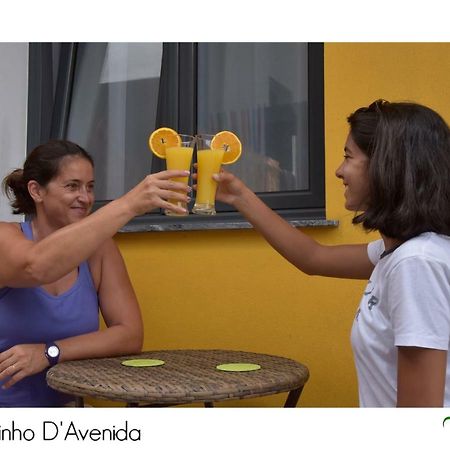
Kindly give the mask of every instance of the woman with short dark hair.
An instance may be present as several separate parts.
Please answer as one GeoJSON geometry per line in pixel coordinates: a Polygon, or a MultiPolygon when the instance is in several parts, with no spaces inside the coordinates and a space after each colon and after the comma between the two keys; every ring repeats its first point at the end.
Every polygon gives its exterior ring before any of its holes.
{"type": "Polygon", "coordinates": [[[378,230],[383,238],[369,244],[328,246],[322,245],[292,226],[271,210],[238,178],[225,171],[213,176],[219,183],[217,195],[218,200],[231,204],[243,214],[276,250],[298,268],[307,274],[346,278],[369,279],[353,324],[352,341],[358,377],[360,406],[450,406],[450,363],[447,359],[450,337],[450,136],[448,124],[434,111],[419,104],[407,102],[391,103],[379,100],[368,106],[357,110],[348,117],[350,131],[345,145],[343,162],[336,171],[345,188],[345,208],[355,212],[354,223],[361,223],[366,230],[378,230]]]}

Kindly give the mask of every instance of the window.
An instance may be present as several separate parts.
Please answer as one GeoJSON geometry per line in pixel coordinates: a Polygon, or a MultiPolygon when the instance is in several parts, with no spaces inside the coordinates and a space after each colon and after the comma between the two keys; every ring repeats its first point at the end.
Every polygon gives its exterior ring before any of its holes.
{"type": "Polygon", "coordinates": [[[147,146],[148,133],[154,126],[156,118],[162,51],[162,44],[154,43],[147,44],[133,43],[81,43],[76,45],[63,44],[57,49],[59,58],[53,63],[47,62],[56,68],[56,82],[60,84],[59,88],[55,86],[55,101],[61,101],[60,109],[55,103],[52,114],[53,122],[59,122],[59,128],[53,123],[48,137],[66,138],[79,144],[93,155],[96,166],[96,198],[102,201],[107,201],[118,197],[130,189],[151,172],[152,158],[147,146]],[[63,91],[62,84],[66,87],[63,91]]]}
{"type": "MultiPolygon", "coordinates": [[[[150,153],[146,144],[150,132],[160,126],[169,126],[184,134],[213,133],[226,129],[236,132],[243,144],[243,155],[237,163],[226,168],[243,179],[270,206],[288,217],[324,218],[323,57],[323,45],[301,43],[63,43],[32,43],[30,47],[30,75],[28,149],[50,138],[66,138],[79,143],[92,154],[96,163],[96,197],[100,205],[123,194],[142,179],[147,173],[162,170],[165,164],[150,153]]],[[[138,220],[171,221],[158,211],[138,220]]],[[[232,217],[234,212],[226,205],[218,205],[219,216],[232,217]]],[[[195,220],[214,220],[196,216],[195,220]]]]}

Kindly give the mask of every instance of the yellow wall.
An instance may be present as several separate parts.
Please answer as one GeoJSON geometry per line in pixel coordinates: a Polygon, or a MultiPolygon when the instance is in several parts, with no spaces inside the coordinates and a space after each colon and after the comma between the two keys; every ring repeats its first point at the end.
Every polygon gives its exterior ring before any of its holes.
{"type": "MultiPolygon", "coordinates": [[[[300,401],[302,406],[357,406],[357,389],[349,338],[352,321],[365,282],[309,277],[299,272],[274,251],[252,230],[231,230],[227,231],[162,232],[117,235],[116,239],[123,254],[140,302],[145,322],[145,349],[203,348],[236,349],[280,355],[298,360],[309,367],[311,376],[300,401]]],[[[412,100],[424,103],[434,108],[450,122],[450,44],[356,44],[334,43],[325,45],[326,198],[327,218],[340,220],[340,227],[304,230],[326,244],[367,241],[378,236],[369,236],[351,224],[352,214],[343,209],[343,190],[340,182],[334,176],[334,170],[341,160],[343,144],[347,131],[346,116],[356,108],[381,97],[391,100],[412,100]]],[[[280,406],[286,396],[281,395],[238,402],[223,402],[220,406],[280,406]]]]}

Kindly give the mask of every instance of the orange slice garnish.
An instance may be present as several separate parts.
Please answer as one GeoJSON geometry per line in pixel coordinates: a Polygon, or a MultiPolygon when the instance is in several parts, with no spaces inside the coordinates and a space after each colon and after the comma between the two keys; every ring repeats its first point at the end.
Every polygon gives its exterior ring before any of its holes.
{"type": "Polygon", "coordinates": [[[154,131],[150,136],[148,140],[148,144],[151,151],[158,157],[162,159],[166,159],[166,149],[171,147],[180,146],[181,144],[181,139],[178,133],[174,130],[165,126],[154,131]]]}
{"type": "Polygon", "coordinates": [[[234,163],[240,158],[242,151],[242,145],[238,137],[233,133],[229,131],[221,131],[214,136],[211,142],[211,149],[224,149],[225,151],[222,164],[226,165],[234,163]]]}

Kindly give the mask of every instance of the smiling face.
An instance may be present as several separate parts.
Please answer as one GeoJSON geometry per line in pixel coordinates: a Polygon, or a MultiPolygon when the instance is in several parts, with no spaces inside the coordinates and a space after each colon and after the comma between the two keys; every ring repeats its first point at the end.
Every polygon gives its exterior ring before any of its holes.
{"type": "Polygon", "coordinates": [[[54,228],[58,228],[78,221],[87,216],[91,211],[94,200],[94,170],[92,164],[84,158],[76,156],[67,156],[61,161],[57,175],[44,187],[39,187],[39,196],[36,205],[37,214],[45,216],[46,221],[54,228]]]}
{"type": "Polygon", "coordinates": [[[336,176],[342,180],[345,187],[345,209],[352,211],[364,211],[367,207],[367,200],[369,195],[368,174],[368,167],[369,157],[356,145],[350,133],[345,143],[344,156],[344,160],[336,171],[336,176]]]}

